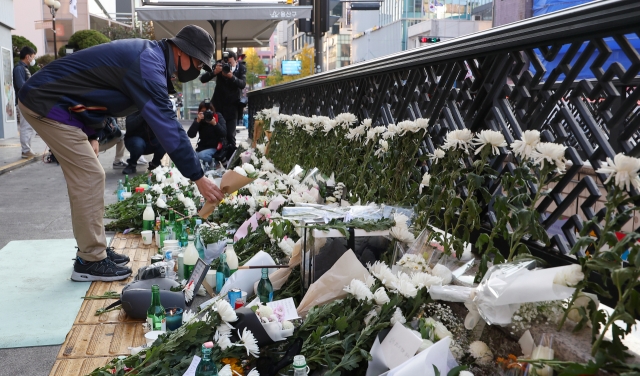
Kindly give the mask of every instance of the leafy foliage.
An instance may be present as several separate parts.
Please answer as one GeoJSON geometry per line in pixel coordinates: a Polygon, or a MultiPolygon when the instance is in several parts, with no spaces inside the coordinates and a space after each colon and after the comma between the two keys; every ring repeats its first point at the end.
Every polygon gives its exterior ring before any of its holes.
{"type": "MultiPolygon", "coordinates": [[[[12,42],[13,58],[14,68],[20,60],[20,51],[23,47],[27,46],[32,48],[37,54],[37,48],[31,41],[24,37],[17,35],[12,35],[12,42]]],[[[40,69],[39,63],[34,66],[29,68],[32,75],[40,69]]]]}
{"type": "Polygon", "coordinates": [[[97,45],[110,42],[111,40],[106,36],[102,33],[96,30],[81,30],[74,33],[70,38],[66,46],[60,49],[59,54],[60,57],[66,56],[66,48],[72,48],[75,50],[80,50],[88,48],[97,45]]]}
{"type": "Polygon", "coordinates": [[[265,64],[263,62],[257,54],[254,48],[249,48],[246,53],[245,61],[247,66],[246,83],[250,85],[250,88],[253,88],[253,86],[260,82],[259,75],[265,74],[266,70],[265,64]]]}

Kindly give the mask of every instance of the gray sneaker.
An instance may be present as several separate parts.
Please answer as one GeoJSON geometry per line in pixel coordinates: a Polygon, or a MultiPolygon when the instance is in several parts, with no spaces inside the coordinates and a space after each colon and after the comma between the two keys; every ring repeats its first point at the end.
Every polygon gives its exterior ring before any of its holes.
{"type": "Polygon", "coordinates": [[[122,169],[126,167],[127,167],[128,164],[122,161],[114,161],[113,164],[113,168],[116,169],[122,169]]]}

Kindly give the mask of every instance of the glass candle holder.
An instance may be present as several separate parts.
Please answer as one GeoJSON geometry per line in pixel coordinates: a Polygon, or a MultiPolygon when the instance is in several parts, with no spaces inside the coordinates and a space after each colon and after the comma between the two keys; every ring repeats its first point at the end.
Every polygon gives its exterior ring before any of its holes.
{"type": "Polygon", "coordinates": [[[172,331],[178,329],[182,324],[183,308],[172,307],[170,308],[166,308],[165,312],[166,314],[166,326],[167,330],[171,330],[172,331]]]}

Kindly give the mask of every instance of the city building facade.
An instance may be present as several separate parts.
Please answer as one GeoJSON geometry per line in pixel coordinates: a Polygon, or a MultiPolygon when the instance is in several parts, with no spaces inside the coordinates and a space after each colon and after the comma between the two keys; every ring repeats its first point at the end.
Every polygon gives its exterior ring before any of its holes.
{"type": "Polygon", "coordinates": [[[14,16],[14,0],[0,0],[0,63],[2,67],[2,74],[1,78],[2,84],[2,114],[0,117],[0,138],[8,138],[18,136],[17,121],[17,117],[15,105],[15,94],[13,86],[13,59],[11,35],[11,30],[15,28],[16,24],[14,16]]]}

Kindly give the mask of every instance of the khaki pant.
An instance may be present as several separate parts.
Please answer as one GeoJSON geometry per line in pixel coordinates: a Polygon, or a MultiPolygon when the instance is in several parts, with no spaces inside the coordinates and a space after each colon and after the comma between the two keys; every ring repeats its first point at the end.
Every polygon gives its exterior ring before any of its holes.
{"type": "Polygon", "coordinates": [[[70,204],[73,232],[79,248],[77,256],[87,261],[99,261],[106,258],[106,240],[103,222],[104,208],[105,173],[84,132],[79,128],[61,123],[41,116],[19,103],[21,113],[50,148],[59,162],[66,180],[70,204]]]}
{"type": "Polygon", "coordinates": [[[21,112],[18,106],[17,116],[18,114],[18,120],[20,135],[20,139],[22,154],[35,153],[31,147],[31,141],[36,132],[34,130],[29,123],[21,113],[21,112]]]}
{"type": "Polygon", "coordinates": [[[119,161],[123,161],[124,157],[125,148],[124,141],[124,134],[123,137],[115,138],[105,144],[101,144],[99,147],[99,152],[104,152],[116,145],[116,154],[114,159],[114,163],[119,161]]]}

